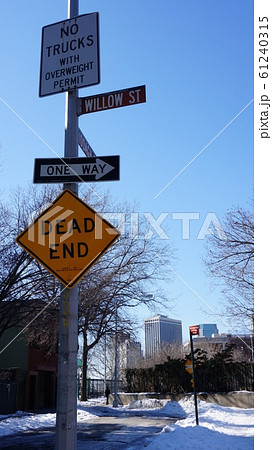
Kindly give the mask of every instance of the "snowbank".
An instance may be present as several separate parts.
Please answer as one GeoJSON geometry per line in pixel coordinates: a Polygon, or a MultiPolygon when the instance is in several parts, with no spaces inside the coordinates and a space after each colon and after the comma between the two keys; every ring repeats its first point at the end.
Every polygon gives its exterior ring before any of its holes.
{"type": "Polygon", "coordinates": [[[160,399],[162,400],[156,399],[141,399],[139,400],[135,400],[131,402],[128,406],[129,409],[149,409],[160,408],[164,407],[167,402],[167,400],[160,399]]]}
{"type": "Polygon", "coordinates": [[[237,450],[253,450],[254,446],[254,441],[253,437],[254,429],[253,421],[254,417],[254,410],[231,407],[224,407],[202,401],[198,401],[199,425],[197,426],[195,422],[195,413],[193,401],[190,399],[179,402],[187,415],[186,419],[177,421],[172,427],[166,426],[162,431],[152,442],[148,447],[149,450],[165,450],[165,447],[172,450],[190,449],[189,448],[205,450],[209,449],[220,450],[234,449],[237,450]]]}
{"type": "MultiPolygon", "coordinates": [[[[158,417],[170,417],[183,419],[187,416],[181,405],[177,402],[173,402],[169,400],[145,399],[137,400],[132,402],[128,407],[123,409],[140,411],[141,415],[146,414],[146,410],[150,410],[154,411],[155,415],[158,417]]],[[[150,412],[148,415],[150,416],[150,412]]]]}

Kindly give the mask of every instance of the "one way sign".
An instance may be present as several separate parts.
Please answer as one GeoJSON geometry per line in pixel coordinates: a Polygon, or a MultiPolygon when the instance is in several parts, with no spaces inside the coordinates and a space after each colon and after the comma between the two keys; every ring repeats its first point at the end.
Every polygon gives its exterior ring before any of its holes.
{"type": "Polygon", "coordinates": [[[76,182],[114,181],[119,180],[119,156],[115,155],[113,156],[105,156],[89,158],[84,157],[80,158],[53,158],[45,159],[43,158],[35,159],[34,172],[34,176],[33,183],[53,183],[76,182]]]}

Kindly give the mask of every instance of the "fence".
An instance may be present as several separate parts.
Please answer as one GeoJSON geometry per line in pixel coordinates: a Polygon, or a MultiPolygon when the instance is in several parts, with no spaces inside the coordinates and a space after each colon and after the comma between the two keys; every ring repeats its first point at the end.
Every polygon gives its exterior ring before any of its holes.
{"type": "MultiPolygon", "coordinates": [[[[93,398],[103,396],[105,395],[105,380],[101,379],[87,378],[87,398],[93,398]]],[[[106,384],[109,388],[111,393],[114,393],[114,380],[112,379],[106,379],[106,384]]],[[[117,392],[124,391],[125,389],[125,384],[123,380],[118,380],[117,383],[117,392]]],[[[78,391],[80,395],[80,382],[79,384],[79,388],[78,391]]]]}

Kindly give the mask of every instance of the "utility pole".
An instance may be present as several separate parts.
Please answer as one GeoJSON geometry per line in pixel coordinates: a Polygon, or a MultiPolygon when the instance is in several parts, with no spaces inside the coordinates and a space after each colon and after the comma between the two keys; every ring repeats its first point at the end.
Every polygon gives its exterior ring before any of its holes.
{"type": "MultiPolygon", "coordinates": [[[[78,339],[78,289],[77,285],[71,289],[67,289],[62,284],[60,299],[59,336],[58,359],[57,400],[56,429],[56,435],[55,450],[76,450],[77,446],[77,361],[78,339]]],[[[76,90],[66,92],[65,133],[65,138],[64,157],[78,157],[78,126],[77,103],[78,90],[76,90]]],[[[68,0],[68,19],[78,16],[79,11],[78,4],[78,0],[68,0]]],[[[78,193],[78,183],[65,183],[62,189],[69,189],[76,194],[78,193]]]]}

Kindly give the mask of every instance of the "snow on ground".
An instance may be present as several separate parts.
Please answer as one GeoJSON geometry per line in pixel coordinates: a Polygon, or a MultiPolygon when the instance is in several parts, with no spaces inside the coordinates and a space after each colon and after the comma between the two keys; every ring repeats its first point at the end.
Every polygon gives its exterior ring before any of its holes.
{"type": "MultiPolygon", "coordinates": [[[[165,400],[149,399],[135,401],[126,407],[115,408],[102,404],[101,399],[78,403],[78,423],[90,422],[96,418],[103,416],[118,416],[143,415],[151,417],[174,417],[178,419],[174,425],[165,427],[153,440],[147,448],[151,450],[165,450],[166,445],[168,450],[192,449],[237,450],[253,450],[253,409],[244,409],[232,407],[224,407],[198,400],[199,426],[196,425],[194,403],[192,397],[178,402],[174,402],[165,400]]],[[[51,413],[47,414],[37,414],[18,412],[8,416],[0,416],[0,436],[6,436],[14,433],[41,428],[46,428],[55,426],[56,415],[51,413]]]]}
{"type": "Polygon", "coordinates": [[[250,450],[254,448],[253,437],[254,427],[253,429],[254,409],[244,409],[232,407],[223,407],[216,404],[208,403],[201,401],[198,402],[198,407],[199,425],[196,426],[194,405],[192,399],[179,401],[179,403],[187,414],[186,419],[177,421],[174,426],[166,426],[163,430],[153,441],[147,448],[151,450],[165,450],[165,447],[170,450],[190,449],[189,448],[205,450],[209,449],[222,450],[250,450]]]}
{"type": "Polygon", "coordinates": [[[51,427],[55,426],[56,418],[56,414],[34,414],[22,412],[18,411],[17,413],[8,416],[8,417],[0,415],[0,437],[9,435],[30,430],[35,430],[40,428],[44,428],[51,427]]]}

